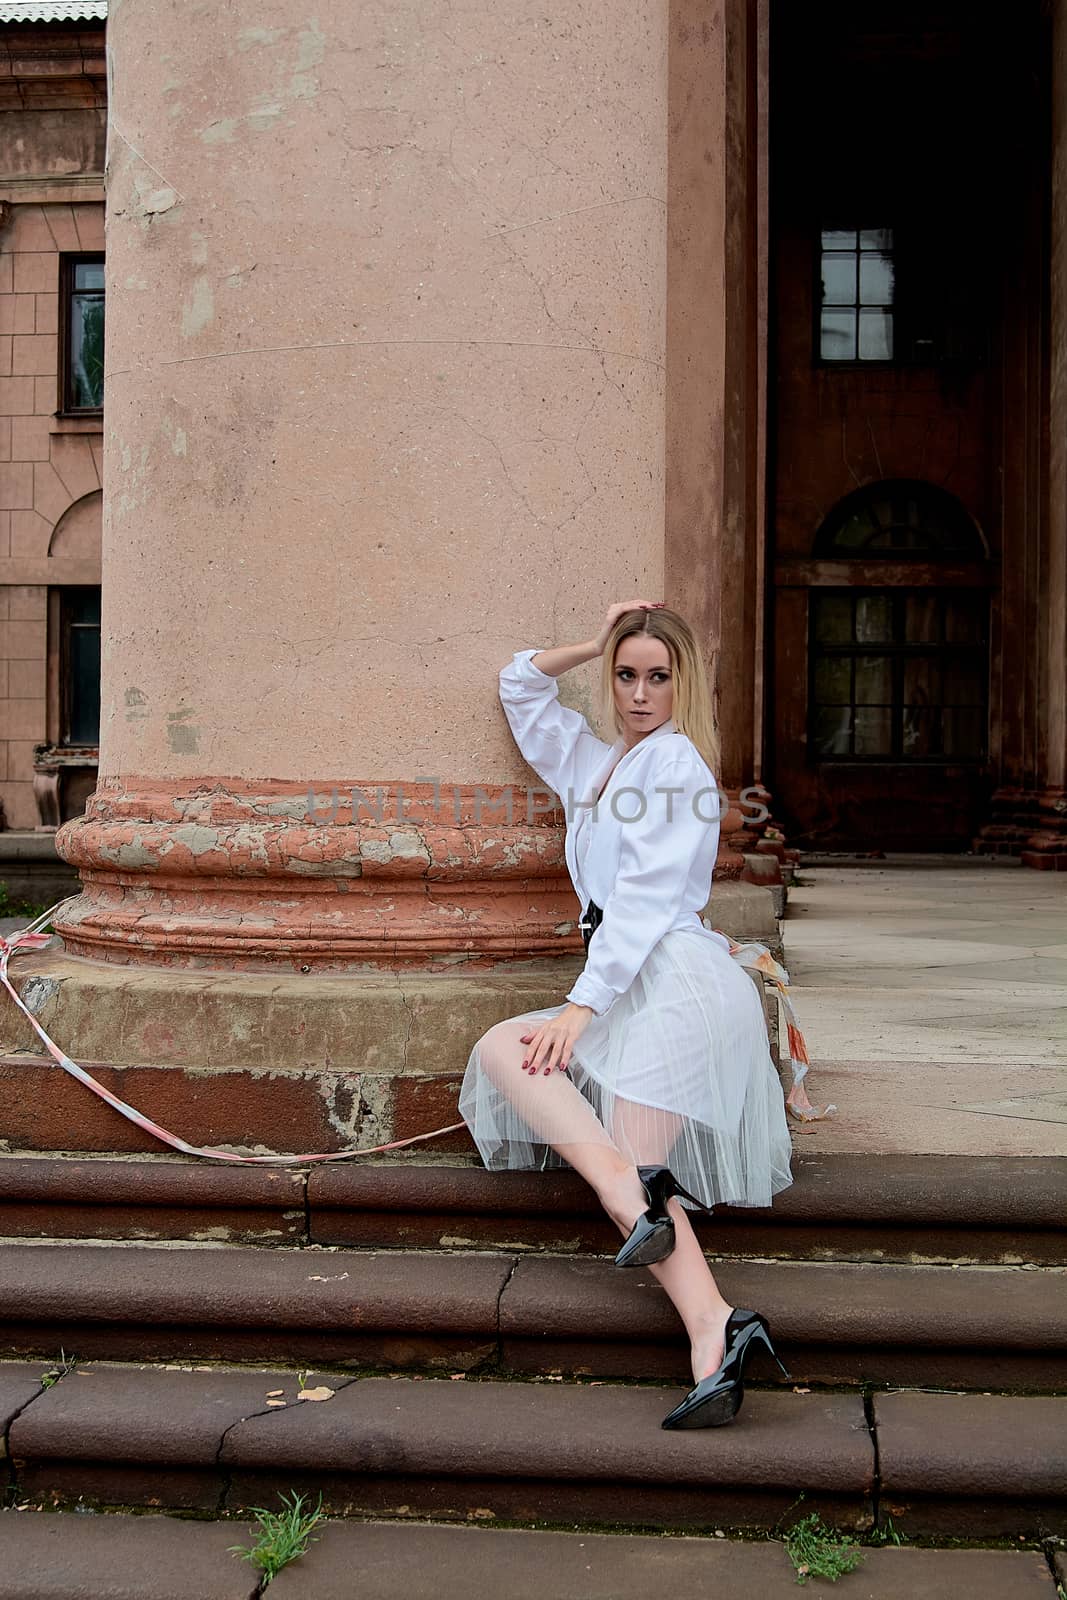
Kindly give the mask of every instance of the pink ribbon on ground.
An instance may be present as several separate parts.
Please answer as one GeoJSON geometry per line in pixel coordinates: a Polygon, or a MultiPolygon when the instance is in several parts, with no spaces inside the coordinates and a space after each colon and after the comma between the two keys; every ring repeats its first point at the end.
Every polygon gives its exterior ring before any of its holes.
{"type": "Polygon", "coordinates": [[[210,1147],[197,1147],[173,1134],[139,1112],[103,1086],[56,1045],[24,1003],[8,977],[8,960],[16,950],[42,948],[52,936],[39,930],[49,923],[60,902],[28,926],[7,938],[0,937],[0,980],[55,1061],[69,1074],[96,1094],[127,1119],[154,1137],[184,1154],[237,1164],[264,1165],[301,1165],[342,1160],[387,1152],[458,1131],[466,1126],[462,1122],[427,1133],[365,1149],[329,1153],[245,1155],[210,1147]]]}
{"type": "MultiPolygon", "coordinates": [[[[18,951],[43,948],[52,936],[42,931],[50,922],[59,902],[25,928],[7,937],[0,936],[0,981],[58,1065],[136,1126],[183,1154],[236,1164],[261,1165],[302,1165],[343,1160],[385,1153],[462,1130],[467,1125],[461,1122],[426,1133],[364,1149],[325,1153],[246,1155],[211,1147],[197,1147],[169,1132],[107,1089],[56,1045],[20,997],[8,977],[9,957],[18,951]]],[[[786,1009],[794,1082],[785,1104],[792,1114],[803,1122],[830,1115],[837,1108],[829,1106],[820,1114],[811,1104],[802,1083],[808,1069],[808,1054],[788,994],[788,975],[762,944],[737,945],[728,940],[732,957],[758,969],[777,988],[786,1009]]]]}

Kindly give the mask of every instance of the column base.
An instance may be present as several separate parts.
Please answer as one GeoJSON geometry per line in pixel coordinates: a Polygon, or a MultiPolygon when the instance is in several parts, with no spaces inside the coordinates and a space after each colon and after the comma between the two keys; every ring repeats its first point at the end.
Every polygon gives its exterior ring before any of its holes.
{"type": "Polygon", "coordinates": [[[1067,870],[1067,790],[1053,787],[1042,789],[1003,788],[995,792],[991,803],[992,817],[972,844],[976,853],[1018,856],[1023,865],[1036,870],[1067,870]]]}
{"type": "Polygon", "coordinates": [[[112,778],[101,782],[82,819],[66,824],[56,837],[59,854],[79,871],[83,891],[58,913],[54,926],[71,954],[118,965],[241,971],[354,972],[476,964],[580,951],[575,898],[566,872],[560,811],[548,791],[388,781],[338,784],[312,792],[307,784],[210,780],[180,786],[112,778]]]}
{"type": "MultiPolygon", "coordinates": [[[[561,1002],[584,964],[581,953],[511,962],[494,970],[371,972],[343,975],[280,973],[199,973],[80,960],[58,945],[14,957],[9,972],[18,992],[56,1043],[115,1094],[170,1131],[196,1145],[221,1145],[242,1152],[323,1152],[372,1146],[457,1122],[458,1088],[473,1044],[495,1021],[561,1002]]],[[[120,1115],[53,1062],[11,1002],[0,1009],[0,1149],[165,1153],[166,1147],[120,1115]]],[[[740,942],[757,940],[775,947],[776,926],[768,892],[742,884],[717,886],[711,921],[740,942]]],[[[427,1146],[427,1155],[472,1148],[465,1131],[427,1146]]]]}

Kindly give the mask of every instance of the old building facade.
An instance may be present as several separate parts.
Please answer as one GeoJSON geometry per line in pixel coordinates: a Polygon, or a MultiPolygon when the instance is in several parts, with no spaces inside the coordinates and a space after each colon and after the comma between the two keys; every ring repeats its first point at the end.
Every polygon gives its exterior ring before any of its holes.
{"type": "Polygon", "coordinates": [[[99,728],[99,675],[102,454],[105,80],[103,3],[76,6],[0,8],[0,380],[0,610],[5,635],[0,660],[0,795],[7,829],[53,828],[81,812],[95,782],[99,728]]]}
{"type": "Polygon", "coordinates": [[[349,963],[542,953],[573,937],[554,821],[532,814],[499,826],[474,817],[477,787],[501,791],[521,778],[493,708],[492,677],[507,649],[585,629],[617,591],[655,589],[697,624],[715,685],[727,789],[766,784],[775,818],[795,841],[831,849],[1007,850],[1034,867],[1067,867],[1067,495],[1064,430],[1067,29],[1062,1],[1025,0],[1008,14],[898,3],[659,0],[626,11],[602,0],[528,19],[504,5],[451,23],[444,7],[356,13],[338,3],[297,24],[286,7],[111,8],[107,268],[104,272],[104,0],[10,0],[0,9],[6,133],[0,185],[0,485],[5,643],[3,796],[7,828],[51,827],[80,813],[101,765],[89,816],[60,837],[86,888],[64,927],[71,949],[108,960],[349,963]],[[94,702],[104,460],[107,464],[102,715],[94,702]],[[349,811],[308,817],[308,788],[349,796],[349,811]],[[107,428],[97,352],[107,278],[107,428]]]}

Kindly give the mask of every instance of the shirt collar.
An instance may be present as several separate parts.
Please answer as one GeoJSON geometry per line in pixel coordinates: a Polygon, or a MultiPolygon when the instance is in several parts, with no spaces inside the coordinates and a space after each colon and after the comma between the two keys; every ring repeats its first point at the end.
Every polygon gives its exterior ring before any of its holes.
{"type": "MultiPolygon", "coordinates": [[[[673,719],[669,719],[645,736],[626,752],[628,754],[650,741],[677,731],[673,719]]],[[[625,742],[621,734],[615,739],[614,748],[621,749],[625,742]]]]}

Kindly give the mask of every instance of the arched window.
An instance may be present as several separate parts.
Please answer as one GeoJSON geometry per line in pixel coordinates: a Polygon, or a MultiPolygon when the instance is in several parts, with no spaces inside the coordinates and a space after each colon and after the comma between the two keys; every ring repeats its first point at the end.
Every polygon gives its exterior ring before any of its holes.
{"type": "Polygon", "coordinates": [[[981,534],[958,499],[940,488],[912,480],[885,480],[852,493],[839,502],[821,527],[815,541],[815,556],[863,558],[985,560],[987,553],[981,534]]]}
{"type": "Polygon", "coordinates": [[[957,500],[935,487],[902,480],[878,483],[845,498],[831,513],[815,538],[816,557],[870,562],[885,559],[922,562],[929,580],[924,587],[885,586],[817,587],[810,592],[810,749],[818,761],[966,762],[982,760],[986,746],[988,658],[988,594],[984,588],[937,582],[936,565],[945,560],[958,564],[985,558],[982,536],[957,500]]]}

